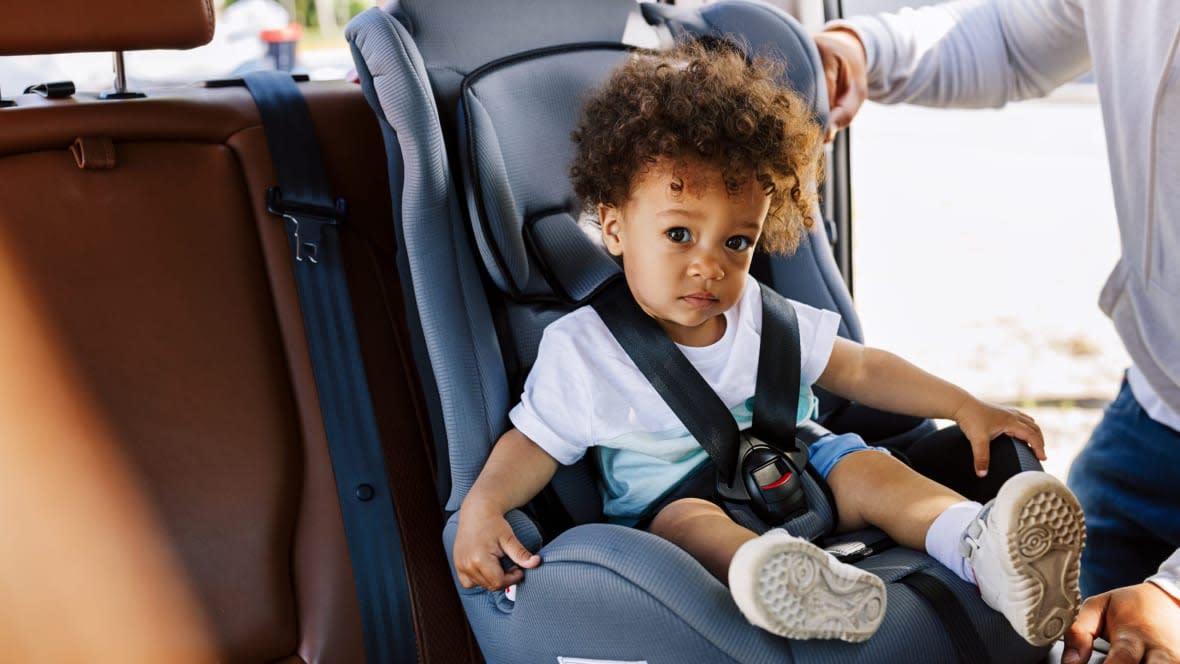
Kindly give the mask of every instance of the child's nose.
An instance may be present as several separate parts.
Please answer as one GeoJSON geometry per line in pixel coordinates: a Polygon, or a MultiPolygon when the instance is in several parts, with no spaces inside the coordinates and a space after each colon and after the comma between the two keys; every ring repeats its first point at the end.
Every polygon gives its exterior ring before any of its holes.
{"type": "Polygon", "coordinates": [[[721,261],[710,252],[701,252],[695,258],[689,269],[693,276],[697,276],[709,280],[717,280],[723,278],[725,274],[721,261]]]}

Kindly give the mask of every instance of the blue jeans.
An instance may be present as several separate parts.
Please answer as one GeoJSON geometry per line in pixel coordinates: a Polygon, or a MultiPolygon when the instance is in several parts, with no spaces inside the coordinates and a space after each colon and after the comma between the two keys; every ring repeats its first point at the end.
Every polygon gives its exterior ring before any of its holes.
{"type": "Polygon", "coordinates": [[[1119,587],[1138,583],[1157,571],[1159,564],[1180,546],[1180,433],[1151,419],[1135,399],[1125,379],[1118,396],[1106,409],[1103,418],[1070,469],[1068,483],[1079,499],[1086,519],[1087,541],[1083,552],[1080,582],[1083,597],[1119,587]]]}

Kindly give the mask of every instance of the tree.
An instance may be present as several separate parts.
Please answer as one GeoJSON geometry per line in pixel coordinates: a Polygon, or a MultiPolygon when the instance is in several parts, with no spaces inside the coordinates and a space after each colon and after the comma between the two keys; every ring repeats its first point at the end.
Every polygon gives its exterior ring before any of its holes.
{"type": "Polygon", "coordinates": [[[336,19],[336,12],[333,0],[314,0],[317,21],[321,34],[327,37],[336,37],[340,31],[336,19]]]}

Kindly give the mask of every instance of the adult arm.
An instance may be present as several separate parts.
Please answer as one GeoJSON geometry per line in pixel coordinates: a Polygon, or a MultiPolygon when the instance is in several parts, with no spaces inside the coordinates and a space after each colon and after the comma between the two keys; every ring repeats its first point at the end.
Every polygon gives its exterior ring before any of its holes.
{"type": "Polygon", "coordinates": [[[1180,548],[1160,568],[1159,572],[1141,584],[1119,588],[1087,599],[1070,629],[1066,632],[1063,664],[1075,664],[1089,660],[1095,637],[1105,637],[1112,645],[1106,659],[1106,664],[1128,664],[1138,662],[1180,662],[1180,548]]]}
{"type": "MultiPolygon", "coordinates": [[[[1085,16],[1079,0],[961,0],[917,9],[904,9],[896,13],[856,17],[828,24],[827,30],[845,30],[855,34],[863,46],[865,85],[869,98],[886,103],[905,102],[931,106],[998,107],[1009,101],[1041,96],[1086,71],[1091,64],[1085,33],[1085,16]]],[[[855,67],[849,68],[848,86],[856,86],[855,67]]],[[[855,48],[840,52],[844,58],[856,57],[855,48]]],[[[833,99],[839,98],[844,88],[829,91],[833,99]]],[[[823,58],[827,49],[822,39],[817,41],[823,58]]],[[[826,58],[825,69],[830,69],[830,58],[826,58]]]]}
{"type": "Polygon", "coordinates": [[[493,449],[486,464],[462,503],[453,553],[459,582],[466,588],[481,586],[492,591],[522,581],[525,569],[536,567],[541,561],[539,556],[531,552],[519,541],[504,516],[507,512],[528,502],[548,483],[556,471],[558,463],[539,446],[515,429],[511,429],[501,437],[493,449]],[[505,555],[519,567],[504,572],[499,559],[505,555]]]}
{"type": "Polygon", "coordinates": [[[1040,460],[1045,458],[1042,432],[1031,417],[1015,409],[981,401],[953,383],[928,373],[894,354],[837,337],[826,367],[816,383],[831,392],[874,408],[917,417],[949,419],[956,421],[971,444],[977,475],[985,475],[989,464],[990,441],[1003,434],[1025,441],[1040,460]]]}

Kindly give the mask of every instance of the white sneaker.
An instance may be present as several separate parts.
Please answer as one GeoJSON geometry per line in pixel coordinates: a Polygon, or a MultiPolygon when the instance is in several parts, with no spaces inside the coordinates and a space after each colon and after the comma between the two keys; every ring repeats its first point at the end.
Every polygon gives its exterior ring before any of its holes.
{"type": "Polygon", "coordinates": [[[876,632],[885,615],[886,597],[884,584],[876,575],[838,561],[830,554],[804,539],[795,537],[780,529],[774,529],[741,546],[731,562],[728,573],[730,590],[739,609],[751,623],[775,634],[796,639],[838,639],[851,642],[865,641],[876,632]]]}
{"type": "Polygon", "coordinates": [[[1085,539],[1084,519],[1077,499],[1068,488],[1053,476],[1043,472],[1034,471],[1017,474],[1004,483],[996,497],[984,507],[964,532],[960,550],[972,566],[982,597],[987,604],[1004,615],[1018,634],[1035,646],[1048,645],[1061,637],[1076,615],[1080,601],[1078,586],[1080,555],[1085,539]]]}

